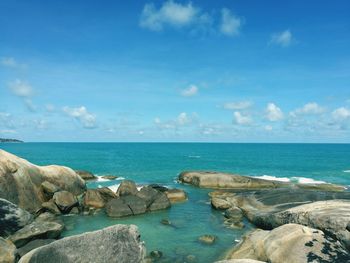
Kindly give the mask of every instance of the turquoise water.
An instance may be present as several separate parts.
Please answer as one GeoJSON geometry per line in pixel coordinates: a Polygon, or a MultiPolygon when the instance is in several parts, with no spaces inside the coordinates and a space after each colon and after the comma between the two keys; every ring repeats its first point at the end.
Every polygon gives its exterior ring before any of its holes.
{"type": "MultiPolygon", "coordinates": [[[[103,212],[93,216],[71,216],[65,217],[67,228],[64,234],[66,236],[98,229],[118,223],[134,224],[138,225],[143,239],[146,243],[148,251],[159,250],[172,262],[184,262],[184,257],[190,254],[196,256],[198,262],[212,262],[217,259],[241,237],[242,233],[251,228],[249,224],[242,230],[233,230],[223,227],[223,218],[220,212],[211,209],[209,204],[208,191],[178,184],[176,182],[177,175],[184,170],[214,170],[239,173],[243,175],[285,177],[305,182],[306,178],[350,186],[350,144],[242,144],[152,143],[25,143],[23,144],[1,144],[0,148],[25,158],[34,163],[43,165],[52,164],[66,165],[75,169],[85,169],[100,175],[110,174],[133,180],[140,184],[157,183],[184,189],[189,195],[189,202],[174,205],[171,209],[123,219],[112,219],[105,216],[103,212]],[[214,234],[218,236],[218,241],[212,246],[203,245],[197,242],[197,237],[204,234],[214,234]],[[174,226],[166,226],[159,223],[164,218],[170,219],[174,226]]],[[[88,187],[109,186],[119,184],[119,180],[88,183],[88,187]]]]}

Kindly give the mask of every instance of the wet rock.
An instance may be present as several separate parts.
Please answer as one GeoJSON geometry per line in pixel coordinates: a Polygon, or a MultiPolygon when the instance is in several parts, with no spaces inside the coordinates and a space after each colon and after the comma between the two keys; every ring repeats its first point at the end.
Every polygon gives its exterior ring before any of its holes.
{"type": "Polygon", "coordinates": [[[271,188],[269,189],[278,188],[298,188],[308,190],[316,190],[339,191],[343,191],[346,189],[342,186],[330,184],[297,184],[290,182],[285,182],[266,180],[263,179],[235,174],[224,173],[207,171],[189,171],[191,172],[184,171],[179,176],[179,182],[191,184],[195,186],[204,188],[223,189],[258,189],[271,188]]]}
{"type": "Polygon", "coordinates": [[[164,254],[160,251],[156,250],[150,252],[150,257],[154,259],[158,259],[162,257],[163,255],[164,254]]]}
{"type": "Polygon", "coordinates": [[[137,194],[137,196],[143,199],[146,203],[147,207],[149,207],[157,197],[159,192],[160,191],[155,190],[153,187],[149,186],[145,186],[140,189],[140,190],[137,194]]]}
{"type": "Polygon", "coordinates": [[[241,221],[243,218],[243,213],[241,209],[237,207],[232,207],[230,208],[226,210],[225,210],[224,214],[226,218],[233,219],[238,220],[236,221],[241,221]]]}
{"type": "Polygon", "coordinates": [[[80,235],[63,238],[48,245],[33,250],[20,259],[19,263],[35,263],[39,262],[62,263],[73,263],[77,262],[84,263],[88,263],[92,262],[97,263],[103,263],[107,262],[112,263],[130,263],[128,262],[140,263],[144,260],[146,252],[145,246],[140,240],[140,235],[136,226],[132,225],[116,225],[97,231],[85,233],[80,235]]]}
{"type": "Polygon", "coordinates": [[[94,174],[88,171],[82,170],[76,170],[75,172],[84,180],[86,181],[91,180],[96,180],[97,178],[94,174]]]}
{"type": "Polygon", "coordinates": [[[159,222],[161,222],[161,224],[166,225],[172,225],[171,221],[168,219],[163,219],[159,222]]]}
{"type": "Polygon", "coordinates": [[[224,210],[229,208],[233,205],[232,204],[224,199],[214,197],[211,199],[211,203],[212,207],[213,207],[218,210],[224,210]]]}
{"type": "Polygon", "coordinates": [[[29,242],[35,239],[54,239],[60,236],[61,233],[63,229],[62,225],[55,222],[50,222],[42,221],[44,222],[35,221],[30,224],[19,230],[9,237],[9,240],[14,243],[17,248],[19,248],[23,246],[29,242]]]}
{"type": "Polygon", "coordinates": [[[135,182],[134,182],[130,180],[123,180],[118,188],[117,193],[118,196],[132,195],[136,195],[138,191],[136,186],[135,182]]]}
{"type": "Polygon", "coordinates": [[[62,213],[65,214],[69,213],[70,211],[73,207],[78,205],[78,201],[76,197],[71,193],[67,191],[59,191],[54,194],[53,199],[54,202],[62,213]]]}
{"type": "Polygon", "coordinates": [[[165,192],[165,193],[170,201],[172,203],[183,202],[187,200],[187,196],[185,192],[186,191],[184,191],[180,189],[170,189],[166,191],[165,192]]]}
{"type": "Polygon", "coordinates": [[[133,213],[128,205],[124,203],[125,202],[121,199],[120,198],[116,199],[113,199],[109,201],[106,205],[106,212],[108,216],[116,218],[118,218],[133,215],[133,213]]]}
{"type": "Polygon", "coordinates": [[[61,214],[60,210],[58,208],[53,200],[52,199],[47,202],[42,203],[42,206],[43,210],[57,215],[61,214]]]}
{"type": "Polygon", "coordinates": [[[0,199],[0,236],[6,236],[11,234],[33,221],[33,217],[30,213],[25,210],[20,208],[16,205],[4,199],[0,199]]]}
{"type": "Polygon", "coordinates": [[[202,243],[210,245],[215,243],[214,242],[218,239],[217,238],[215,235],[204,235],[202,236],[201,236],[197,239],[202,243]]]}
{"type": "Polygon", "coordinates": [[[17,256],[16,255],[16,248],[14,244],[8,240],[4,239],[5,238],[0,237],[0,262],[3,263],[15,263],[16,261],[17,256]]]}
{"type": "Polygon", "coordinates": [[[158,192],[156,197],[155,198],[153,202],[149,207],[149,211],[153,211],[165,209],[169,208],[171,205],[171,204],[168,198],[165,193],[161,192],[158,192]]]}
{"type": "Polygon", "coordinates": [[[20,257],[22,257],[26,254],[32,250],[37,248],[51,243],[57,240],[53,239],[37,239],[32,241],[31,241],[24,246],[18,249],[17,248],[17,253],[18,253],[20,257]]]}
{"type": "Polygon", "coordinates": [[[112,175],[103,175],[105,176],[101,176],[101,178],[109,180],[114,180],[120,177],[112,175]]]}
{"type": "Polygon", "coordinates": [[[40,209],[43,202],[47,201],[47,198],[42,188],[42,183],[46,181],[51,183],[63,190],[69,191],[75,195],[78,195],[84,192],[86,188],[85,183],[73,170],[67,167],[54,165],[46,166],[37,166],[23,159],[2,150],[0,150],[0,197],[9,201],[28,211],[33,213],[40,209]]]}
{"type": "Polygon", "coordinates": [[[228,253],[227,259],[253,259],[267,262],[276,263],[282,262],[287,263],[324,262],[348,262],[350,259],[350,255],[342,245],[337,241],[328,237],[320,230],[314,229],[304,226],[296,224],[287,224],[270,231],[258,229],[244,236],[243,241],[236,247],[228,253]]]}

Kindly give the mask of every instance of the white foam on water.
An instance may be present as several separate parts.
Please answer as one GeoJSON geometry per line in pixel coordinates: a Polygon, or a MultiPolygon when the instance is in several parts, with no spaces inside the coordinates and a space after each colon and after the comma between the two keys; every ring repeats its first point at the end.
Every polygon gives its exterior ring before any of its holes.
{"type": "Polygon", "coordinates": [[[346,170],[342,171],[345,173],[350,173],[350,170],[346,170]]]}
{"type": "Polygon", "coordinates": [[[110,180],[103,178],[100,176],[97,177],[97,182],[105,182],[110,181],[110,180]]]}
{"type": "Polygon", "coordinates": [[[125,178],[123,177],[119,177],[114,180],[125,180],[125,178]]]}
{"type": "Polygon", "coordinates": [[[290,179],[286,177],[278,177],[267,175],[263,175],[261,176],[255,176],[255,178],[256,178],[272,181],[288,182],[290,182],[290,179]]]}
{"type": "Polygon", "coordinates": [[[292,179],[297,181],[298,183],[303,184],[323,184],[327,183],[325,181],[315,180],[311,178],[299,177],[292,177],[292,179]]]}
{"type": "Polygon", "coordinates": [[[189,155],[188,158],[197,158],[197,159],[202,157],[198,155],[189,155]]]}

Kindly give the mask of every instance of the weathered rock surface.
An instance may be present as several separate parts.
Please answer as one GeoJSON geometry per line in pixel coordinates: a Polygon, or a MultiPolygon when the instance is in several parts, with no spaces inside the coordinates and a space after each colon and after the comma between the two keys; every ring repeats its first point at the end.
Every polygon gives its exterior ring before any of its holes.
{"type": "Polygon", "coordinates": [[[121,198],[125,204],[127,204],[132,212],[133,215],[136,215],[145,213],[147,208],[146,202],[144,200],[137,196],[136,196],[129,195],[121,197],[121,198]]]}
{"type": "Polygon", "coordinates": [[[346,229],[350,219],[350,192],[325,192],[308,190],[294,189],[274,189],[274,190],[237,193],[221,192],[211,192],[212,198],[221,199],[230,203],[232,207],[240,207],[247,219],[260,228],[269,230],[284,224],[292,223],[296,223],[319,229],[342,242],[348,248],[350,248],[350,232],[346,229]]]}
{"type": "Polygon", "coordinates": [[[16,261],[17,256],[16,255],[16,248],[14,244],[8,240],[4,239],[5,238],[0,237],[0,262],[3,263],[15,263],[16,261]]]}
{"type": "Polygon", "coordinates": [[[83,203],[85,207],[102,208],[105,206],[106,202],[105,200],[97,189],[88,189],[85,194],[84,196],[83,203]]]}
{"type": "Polygon", "coordinates": [[[214,235],[205,235],[201,236],[197,239],[202,243],[210,245],[214,243],[217,239],[218,238],[214,235]]]}
{"type": "Polygon", "coordinates": [[[105,201],[107,202],[112,199],[117,197],[116,193],[115,193],[110,189],[107,187],[101,187],[103,188],[98,188],[97,190],[105,201]]]}
{"type": "Polygon", "coordinates": [[[73,170],[67,167],[54,165],[46,166],[37,166],[23,159],[2,150],[0,150],[0,198],[3,198],[30,212],[34,212],[41,208],[41,204],[48,200],[41,186],[43,182],[47,181],[55,185],[61,189],[73,193],[74,195],[78,195],[84,192],[86,188],[85,183],[73,170]]]}
{"type": "Polygon", "coordinates": [[[120,177],[117,176],[111,175],[103,175],[105,176],[100,176],[104,179],[110,180],[114,180],[120,177]]]}
{"type": "Polygon", "coordinates": [[[119,196],[132,195],[136,195],[138,191],[137,187],[136,186],[135,182],[134,182],[130,180],[123,180],[119,186],[117,191],[117,195],[119,196]]]}
{"type": "Polygon", "coordinates": [[[297,184],[289,182],[284,182],[268,180],[252,177],[235,174],[205,171],[188,171],[180,173],[179,178],[179,182],[191,184],[195,186],[204,188],[223,189],[253,189],[276,188],[288,188],[290,187],[306,189],[322,190],[335,191],[344,191],[345,188],[342,186],[330,184],[297,184]]]}
{"type": "Polygon", "coordinates": [[[26,254],[32,250],[37,248],[51,243],[57,240],[53,239],[37,239],[32,241],[31,241],[22,247],[18,249],[17,250],[18,255],[21,257],[22,257],[26,254]]]}
{"type": "Polygon", "coordinates": [[[143,199],[146,203],[147,207],[149,207],[151,205],[158,195],[159,191],[150,186],[145,186],[140,189],[140,190],[137,194],[137,196],[143,199]]]}
{"type": "Polygon", "coordinates": [[[151,211],[161,210],[169,208],[171,205],[171,204],[168,198],[165,193],[159,191],[153,202],[149,207],[148,209],[151,211]]]}
{"type": "Polygon", "coordinates": [[[70,210],[74,207],[78,205],[78,201],[76,197],[71,193],[67,191],[58,191],[60,192],[56,192],[53,196],[53,200],[54,202],[57,206],[60,211],[65,214],[70,212],[70,210]]]}
{"type": "Polygon", "coordinates": [[[214,262],[217,263],[266,263],[266,262],[250,259],[232,259],[230,260],[225,260],[214,262]]]}
{"type": "Polygon", "coordinates": [[[119,199],[113,199],[109,201],[106,205],[106,212],[108,216],[116,218],[118,218],[133,215],[133,214],[130,208],[122,199],[118,198],[119,199]]]}
{"type": "Polygon", "coordinates": [[[53,184],[47,181],[44,181],[41,185],[45,194],[50,198],[54,195],[53,194],[61,190],[60,188],[53,184]]]}
{"type": "Polygon", "coordinates": [[[42,203],[42,207],[45,212],[49,212],[57,215],[61,214],[61,212],[58,208],[54,201],[52,199],[46,202],[42,203]]]}
{"type": "Polygon", "coordinates": [[[9,237],[9,240],[14,243],[17,248],[19,248],[23,246],[29,242],[35,239],[54,239],[60,236],[61,233],[64,227],[60,224],[56,222],[36,221],[35,221],[30,224],[19,230],[9,237]]]}
{"type": "Polygon", "coordinates": [[[33,221],[33,217],[30,213],[25,210],[20,208],[16,205],[4,199],[0,199],[0,236],[6,236],[11,234],[33,221]]]}
{"type": "Polygon", "coordinates": [[[185,192],[186,191],[184,191],[180,189],[170,189],[166,191],[165,192],[165,193],[172,204],[173,203],[183,202],[187,200],[187,196],[185,192]]]}
{"type": "Polygon", "coordinates": [[[143,242],[140,241],[140,235],[136,226],[132,225],[115,225],[98,231],[85,233],[81,235],[74,236],[61,239],[50,244],[33,250],[20,259],[19,263],[35,263],[39,262],[62,263],[62,262],[69,263],[88,263],[92,262],[97,263],[103,263],[107,262],[112,263],[130,263],[128,262],[140,263],[145,259],[146,251],[143,242]]]}
{"type": "Polygon", "coordinates": [[[76,170],[75,172],[84,180],[86,181],[91,180],[96,180],[97,178],[94,174],[88,171],[82,170],[76,170]]]}
{"type": "Polygon", "coordinates": [[[314,229],[304,226],[296,224],[287,224],[270,231],[258,229],[244,236],[243,241],[227,254],[227,259],[242,259],[242,258],[258,260],[274,263],[295,263],[318,262],[350,262],[350,255],[340,243],[328,237],[320,230],[314,229]]]}

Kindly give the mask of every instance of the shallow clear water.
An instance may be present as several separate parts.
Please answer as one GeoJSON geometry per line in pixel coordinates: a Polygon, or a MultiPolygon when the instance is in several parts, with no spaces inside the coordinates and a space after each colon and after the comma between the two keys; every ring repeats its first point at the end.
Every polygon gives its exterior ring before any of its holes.
{"type": "MultiPolygon", "coordinates": [[[[151,183],[158,183],[183,189],[189,194],[189,202],[174,205],[171,209],[123,219],[110,219],[102,212],[94,216],[69,216],[65,217],[67,228],[65,236],[76,234],[101,228],[118,223],[136,224],[139,228],[148,250],[161,250],[165,256],[184,262],[183,257],[190,254],[195,255],[198,262],[212,262],[219,258],[250,226],[247,222],[245,230],[233,230],[223,227],[223,218],[220,212],[210,209],[208,194],[209,190],[199,189],[178,184],[174,181],[182,170],[213,170],[239,173],[244,175],[285,177],[297,180],[304,178],[346,185],[350,185],[350,144],[240,144],[156,143],[25,143],[23,144],[1,144],[0,148],[25,158],[34,163],[43,165],[50,164],[66,165],[75,169],[83,169],[91,171],[99,175],[111,174],[133,180],[140,184],[151,183]],[[204,234],[214,234],[219,237],[217,243],[212,246],[203,245],[197,242],[197,237],[204,234]],[[167,218],[173,223],[175,227],[159,224],[162,218],[167,218]]],[[[120,183],[119,180],[88,183],[88,187],[110,186],[120,183]]]]}

